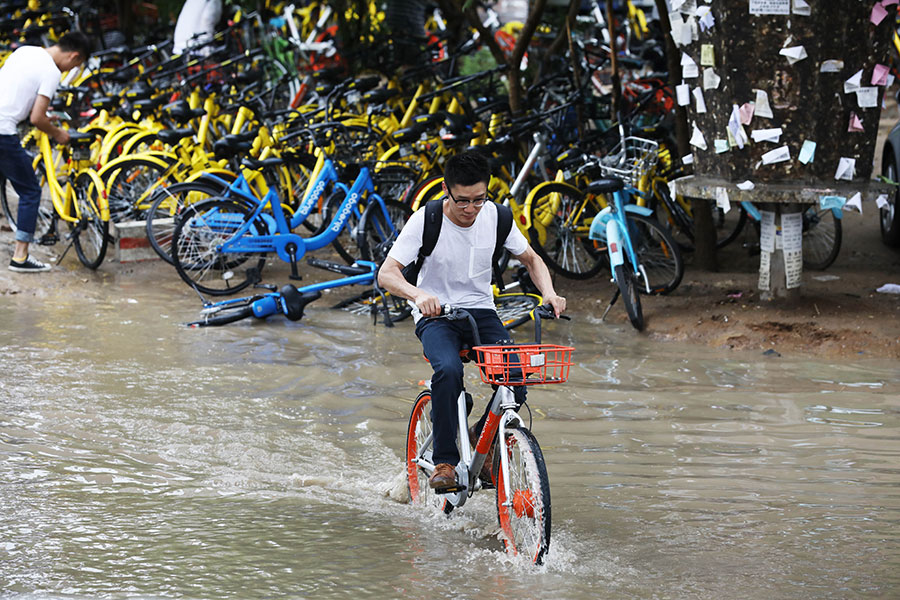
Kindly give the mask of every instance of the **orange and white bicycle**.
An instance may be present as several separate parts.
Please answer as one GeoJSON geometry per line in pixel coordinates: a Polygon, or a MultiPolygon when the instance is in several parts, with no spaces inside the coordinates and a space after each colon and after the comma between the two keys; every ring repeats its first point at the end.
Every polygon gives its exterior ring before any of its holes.
{"type": "Polygon", "coordinates": [[[478,490],[496,489],[496,506],[506,552],[524,557],[536,564],[541,564],[549,547],[551,527],[551,506],[548,474],[540,446],[520,415],[513,388],[519,386],[561,383],[566,381],[570,372],[572,347],[541,344],[541,318],[554,318],[553,310],[547,304],[534,309],[535,344],[481,346],[474,319],[466,310],[446,308],[438,318],[469,321],[476,345],[469,350],[478,366],[483,382],[497,386],[486,422],[472,450],[469,435],[467,398],[471,398],[463,388],[458,399],[458,445],[460,461],[456,468],[457,485],[442,494],[437,494],[428,486],[428,479],[434,470],[430,388],[421,392],[414,403],[407,431],[406,464],[411,502],[432,506],[448,514],[460,507],[478,490]],[[483,481],[480,475],[488,454],[493,454],[490,482],[483,481]]]}

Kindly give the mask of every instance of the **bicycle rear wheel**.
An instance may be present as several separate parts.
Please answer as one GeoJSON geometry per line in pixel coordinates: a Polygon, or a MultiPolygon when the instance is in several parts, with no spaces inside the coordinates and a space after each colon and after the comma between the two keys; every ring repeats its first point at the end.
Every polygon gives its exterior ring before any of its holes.
{"type": "Polygon", "coordinates": [[[629,320],[635,329],[639,331],[643,331],[644,323],[640,298],[635,282],[635,278],[630,269],[626,269],[625,265],[619,265],[615,267],[615,280],[625,307],[629,320]]]}
{"type": "MultiPolygon", "coordinates": [[[[230,239],[252,216],[253,211],[247,205],[227,200],[215,198],[192,205],[185,210],[181,219],[176,223],[173,236],[172,255],[176,269],[183,280],[200,292],[211,295],[225,295],[235,293],[260,280],[260,274],[265,262],[265,253],[252,252],[222,253],[218,249],[224,242],[230,239]]],[[[266,231],[265,223],[257,218],[245,236],[265,235],[266,231]]]]}
{"type": "Polygon", "coordinates": [[[839,253],[842,241],[842,229],[841,220],[835,216],[831,209],[820,210],[815,207],[810,207],[803,214],[803,264],[805,268],[813,270],[824,270],[835,261],[839,253]]]}
{"type": "Polygon", "coordinates": [[[404,204],[395,200],[386,199],[384,202],[388,217],[386,218],[381,206],[377,201],[371,201],[360,218],[356,239],[361,259],[379,263],[383,261],[391,247],[397,235],[411,215],[412,211],[408,204],[404,204]]]}
{"type": "Polygon", "coordinates": [[[539,296],[531,294],[510,293],[508,294],[500,294],[494,297],[494,301],[498,316],[506,329],[512,329],[528,321],[532,310],[541,304],[542,300],[539,296]]]}
{"type": "Polygon", "coordinates": [[[110,180],[106,180],[111,219],[115,224],[123,221],[143,219],[144,212],[150,207],[149,199],[151,195],[147,192],[156,187],[166,185],[165,176],[168,169],[161,160],[157,161],[134,157],[121,162],[111,174],[110,180]]]}
{"type": "Polygon", "coordinates": [[[638,258],[639,263],[644,267],[648,281],[651,294],[667,294],[677,288],[683,278],[684,266],[679,247],[667,230],[660,226],[658,222],[654,219],[635,214],[628,214],[627,218],[632,245],[638,258]]]}
{"type": "Polygon", "coordinates": [[[531,243],[537,253],[553,270],[567,278],[578,279],[586,279],[598,274],[605,264],[603,252],[594,246],[593,242],[588,239],[588,230],[593,219],[599,210],[599,202],[594,199],[585,200],[582,194],[572,186],[561,184],[551,184],[546,186],[533,198],[531,206],[531,216],[532,226],[528,232],[531,243]]]}
{"type": "Polygon", "coordinates": [[[92,178],[85,173],[82,173],[76,177],[74,184],[74,194],[81,220],[74,226],[79,230],[74,239],[74,244],[77,255],[82,264],[90,269],[95,270],[102,264],[108,247],[109,235],[109,220],[102,220],[95,198],[99,192],[94,185],[92,178]]]}
{"type": "Polygon", "coordinates": [[[429,505],[445,512],[452,510],[452,506],[441,496],[433,492],[428,485],[428,474],[413,461],[420,456],[430,462],[432,458],[433,446],[431,414],[431,390],[425,390],[419,394],[414,404],[409,421],[407,436],[406,453],[406,464],[408,484],[411,504],[429,505]]]}
{"type": "Polygon", "coordinates": [[[503,539],[507,552],[517,555],[523,555],[536,564],[541,564],[550,542],[551,524],[551,507],[549,481],[543,456],[540,447],[531,432],[523,428],[512,428],[507,430],[505,444],[509,468],[509,490],[505,486],[505,478],[499,453],[495,452],[494,480],[496,487],[496,499],[499,523],[504,535],[503,539]]]}
{"type": "MultiPolygon", "coordinates": [[[[43,161],[37,163],[35,170],[35,175],[41,190],[41,196],[34,235],[34,239],[38,244],[43,240],[52,244],[52,242],[44,237],[54,232],[54,222],[56,215],[52,201],[43,161]]],[[[0,204],[4,213],[13,232],[17,231],[19,197],[9,182],[4,178],[0,178],[0,204]]]]}
{"type": "Polygon", "coordinates": [[[198,327],[219,326],[231,323],[253,316],[253,307],[241,305],[231,308],[224,309],[203,320],[190,323],[189,326],[198,327]]]}
{"type": "Polygon", "coordinates": [[[146,231],[149,242],[153,248],[161,258],[170,264],[174,264],[171,254],[173,238],[176,222],[180,217],[185,207],[210,198],[219,193],[212,188],[192,182],[176,184],[158,189],[154,194],[149,208],[146,214],[146,231]]]}

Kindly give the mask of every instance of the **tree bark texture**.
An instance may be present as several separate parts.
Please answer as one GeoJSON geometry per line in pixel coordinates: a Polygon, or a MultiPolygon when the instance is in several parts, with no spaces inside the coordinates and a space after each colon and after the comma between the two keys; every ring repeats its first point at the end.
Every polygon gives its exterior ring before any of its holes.
{"type": "MultiPolygon", "coordinates": [[[[705,32],[698,27],[698,39],[678,49],[690,56],[700,69],[700,77],[686,80],[692,91],[703,84],[702,45],[712,45],[716,73],[722,80],[717,89],[703,89],[707,113],[698,113],[692,94],[688,117],[702,132],[708,148],[693,147],[695,175],[717,177],[736,182],[747,180],[769,182],[788,181],[813,184],[818,181],[834,181],[840,157],[856,158],[854,180],[868,180],[871,176],[884,85],[878,86],[876,107],[860,108],[856,92],[844,93],[844,82],[862,69],[861,87],[870,87],[876,64],[887,65],[897,5],[887,5],[888,14],[878,26],[869,21],[874,2],[870,0],[810,0],[811,15],[750,14],[750,0],[718,0],[710,5],[716,24],[705,32]],[[733,145],[727,152],[716,153],[715,140],[728,140],[727,129],[733,106],[754,102],[757,90],[765,90],[774,116],[768,119],[754,114],[751,123],[743,126],[749,141],[742,150],[733,145]],[[778,142],[752,142],[751,130],[780,128],[784,130],[778,142]],[[762,165],[763,153],[787,145],[791,160],[762,165]],[[816,143],[814,160],[805,165],[799,161],[799,153],[805,139],[816,143]],[[778,51],[803,45],[808,56],[792,64],[778,51]],[[863,132],[848,132],[852,113],[862,121],[863,132]],[[824,61],[833,61],[835,72],[822,71],[824,61]]],[[[783,0],[766,0],[771,5],[791,5],[783,0]]],[[[689,0],[684,7],[706,5],[689,0]]]]}

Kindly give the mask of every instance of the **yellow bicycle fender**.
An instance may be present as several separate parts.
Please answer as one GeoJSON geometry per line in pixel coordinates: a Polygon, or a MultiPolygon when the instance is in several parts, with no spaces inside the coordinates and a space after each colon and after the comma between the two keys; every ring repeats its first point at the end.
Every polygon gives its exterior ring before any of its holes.
{"type": "MultiPolygon", "coordinates": [[[[563,182],[544,182],[534,187],[526,198],[523,209],[522,215],[524,222],[524,228],[526,231],[539,224],[542,229],[546,227],[547,223],[533,223],[531,218],[533,199],[543,191],[548,185],[562,185],[568,187],[579,196],[583,193],[576,187],[563,182]]],[[[556,210],[554,209],[550,214],[556,210]]]]}
{"type": "Polygon", "coordinates": [[[412,207],[413,211],[418,210],[418,208],[434,196],[435,190],[440,190],[443,182],[443,177],[436,179],[421,189],[413,200],[412,207]]]}
{"type": "Polygon", "coordinates": [[[150,152],[119,157],[103,166],[98,172],[99,175],[103,181],[107,181],[110,176],[120,168],[123,163],[126,163],[136,158],[140,158],[156,164],[165,170],[169,168],[177,159],[176,155],[159,152],[148,153],[150,152]]]}

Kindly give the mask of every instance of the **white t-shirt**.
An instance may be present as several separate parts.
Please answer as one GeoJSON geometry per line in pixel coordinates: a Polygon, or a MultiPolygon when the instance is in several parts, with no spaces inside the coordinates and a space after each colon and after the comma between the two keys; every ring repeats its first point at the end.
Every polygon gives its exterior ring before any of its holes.
{"type": "Polygon", "coordinates": [[[173,53],[178,54],[183,53],[185,49],[208,41],[214,32],[222,13],[222,0],[186,0],[178,17],[174,33],[173,53]],[[198,34],[203,34],[196,38],[192,37],[198,34]]]}
{"type": "MultiPolygon", "coordinates": [[[[460,227],[444,215],[438,240],[433,251],[424,261],[418,276],[417,287],[437,297],[441,303],[460,308],[495,308],[491,289],[492,263],[497,227],[497,206],[491,201],[484,205],[471,227],[460,227]]],[[[388,254],[404,266],[416,261],[422,242],[426,210],[420,209],[413,214],[403,228],[388,254]]],[[[503,245],[514,257],[523,253],[528,249],[528,242],[514,223],[503,245]]],[[[417,322],[422,315],[411,301],[413,316],[417,322]]]]}
{"type": "Polygon", "coordinates": [[[17,125],[29,116],[38,94],[52,99],[60,83],[61,73],[47,49],[36,46],[23,46],[14,51],[7,59],[0,71],[0,134],[8,135],[17,134],[17,125]]]}

